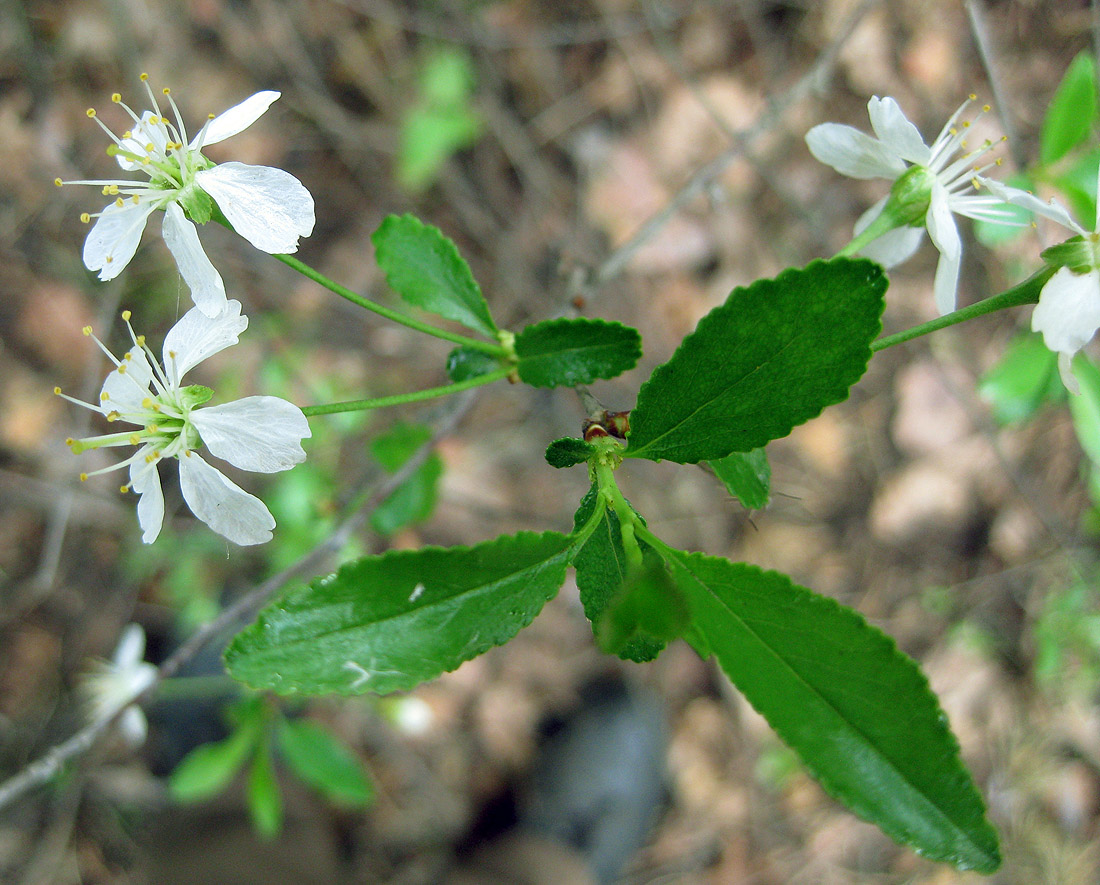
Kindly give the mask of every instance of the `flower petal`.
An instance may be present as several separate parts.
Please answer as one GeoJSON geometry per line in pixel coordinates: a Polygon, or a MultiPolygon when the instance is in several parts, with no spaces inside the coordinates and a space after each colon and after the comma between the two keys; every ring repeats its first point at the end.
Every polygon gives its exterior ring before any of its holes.
{"type": "Polygon", "coordinates": [[[1080,235],[1088,233],[1072,217],[1066,208],[1054,199],[1044,202],[1033,194],[1020,189],[1006,185],[994,179],[979,177],[980,183],[988,188],[993,195],[1004,202],[1019,206],[1056,222],[1080,235]]]}
{"type": "Polygon", "coordinates": [[[155,203],[146,201],[138,203],[126,202],[122,206],[112,204],[105,208],[86,238],[83,250],[83,261],[88,270],[99,271],[99,279],[103,281],[114,279],[124,270],[136,252],[149,215],[157,208],[155,203]]]}
{"type": "Polygon", "coordinates": [[[113,658],[113,665],[119,668],[125,668],[133,665],[143,660],[145,645],[145,633],[139,624],[130,623],[123,630],[117,645],[113,658]]]}
{"type": "Polygon", "coordinates": [[[931,150],[924,142],[916,126],[907,119],[895,100],[889,97],[880,99],[876,96],[869,101],[868,109],[872,127],[879,140],[891,154],[909,162],[920,165],[927,165],[931,157],[931,150]]]}
{"type": "Polygon", "coordinates": [[[181,489],[185,500],[194,514],[216,532],[237,544],[250,545],[265,543],[271,539],[275,521],[262,501],[243,490],[206,462],[196,452],[188,452],[179,458],[181,489]]]}
{"type": "Polygon", "coordinates": [[[1083,347],[1093,336],[1100,325],[1100,271],[1095,270],[1087,274],[1076,274],[1067,268],[1060,268],[1043,287],[1039,301],[1032,314],[1032,329],[1042,333],[1048,348],[1071,356],[1083,347]]]}
{"type": "Polygon", "coordinates": [[[175,259],[180,272],[191,291],[194,304],[208,317],[215,317],[224,310],[227,300],[224,284],[220,275],[209,260],[201,246],[195,225],[186,218],[181,208],[174,202],[167,205],[161,231],[165,242],[175,259]]]}
{"type": "Polygon", "coordinates": [[[240,333],[247,329],[248,319],[241,314],[241,303],[236,300],[228,300],[224,310],[215,317],[209,317],[197,307],[188,311],[166,335],[163,347],[163,364],[169,380],[173,386],[178,386],[184,374],[203,360],[238,342],[240,333]]]}
{"type": "Polygon", "coordinates": [[[926,221],[930,237],[941,255],[936,272],[934,284],[935,303],[941,315],[952,312],[955,308],[962,247],[961,240],[949,206],[946,189],[938,183],[933,186],[926,221]]]}
{"type": "MultiPolygon", "coordinates": [[[[167,153],[169,134],[164,124],[159,122],[160,118],[153,111],[147,110],[142,113],[140,121],[131,131],[130,137],[122,139],[119,144],[120,151],[144,158],[151,155],[163,155],[167,153]]],[[[120,152],[116,156],[116,160],[123,169],[130,172],[140,170],[148,172],[151,168],[140,162],[136,162],[120,152]]]]}
{"type": "Polygon", "coordinates": [[[132,492],[138,495],[137,513],[139,524],[143,531],[142,541],[147,544],[153,543],[159,535],[162,527],[164,514],[164,502],[158,466],[155,460],[151,462],[147,460],[147,456],[154,456],[154,446],[145,444],[131,460],[130,471],[130,485],[132,492]]]}
{"type": "Polygon", "coordinates": [[[280,97],[281,93],[274,91],[262,91],[253,95],[214,118],[196,138],[188,145],[191,149],[220,142],[246,129],[268,110],[271,104],[280,97]]]}
{"type": "Polygon", "coordinates": [[[305,460],[306,455],[299,441],[312,435],[302,410],[285,400],[270,396],[253,396],[225,404],[197,409],[190,416],[209,452],[239,468],[257,472],[270,473],[288,469],[305,460]]]}
{"type": "MultiPolygon", "coordinates": [[[[911,257],[919,247],[924,235],[924,227],[913,227],[908,225],[893,229],[882,235],[860,250],[860,254],[880,264],[887,269],[896,266],[911,257]]],[[[854,227],[854,235],[858,235],[864,230],[878,217],[889,198],[883,198],[860,216],[854,227]]]]}
{"type": "Polygon", "coordinates": [[[153,380],[153,371],[143,351],[135,346],[129,353],[129,359],[124,359],[121,365],[108,375],[102,387],[99,402],[100,409],[106,416],[116,411],[124,415],[142,410],[142,403],[150,394],[150,386],[153,380]]]}
{"type": "Polygon", "coordinates": [[[293,176],[280,169],[229,162],[198,173],[195,178],[196,182],[217,204],[235,230],[260,250],[274,255],[297,252],[299,237],[307,236],[312,232],[315,221],[314,201],[307,189],[293,176]]]}
{"type": "Polygon", "coordinates": [[[805,137],[809,150],[814,157],[844,175],[860,179],[881,178],[894,179],[905,171],[906,165],[901,159],[889,151],[881,142],[850,126],[833,123],[824,123],[812,128],[805,137]]]}

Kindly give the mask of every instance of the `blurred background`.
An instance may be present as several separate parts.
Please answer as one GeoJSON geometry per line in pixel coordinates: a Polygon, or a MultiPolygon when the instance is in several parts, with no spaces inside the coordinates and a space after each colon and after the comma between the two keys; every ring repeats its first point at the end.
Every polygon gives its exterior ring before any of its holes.
{"type": "MultiPolygon", "coordinates": [[[[96,188],[55,188],[52,180],[116,176],[103,133],[84,113],[90,105],[118,133],[128,122],[109,95],[145,108],[139,73],[170,89],[190,126],[264,88],[283,92],[264,117],[207,156],[286,168],[314,194],[319,222],[297,254],[329,276],[400,310],[372,259],[369,235],[387,213],[413,212],[457,242],[503,327],[574,311],[629,322],[644,333],[640,368],[591,391],[610,409],[629,409],[646,375],[731,288],[834,252],[848,241],[854,219],[885,193],[883,182],[852,182],[812,159],[802,138],[811,125],[836,120],[867,130],[867,98],[890,94],[930,140],[968,93],[1003,101],[976,126],[992,139],[1009,132],[1005,168],[1035,163],[1044,111],[1073,57],[1090,46],[1094,15],[1086,2],[1010,2],[669,0],[441,0],[409,4],[382,0],[88,0],[71,4],[26,0],[0,8],[0,734],[0,775],[11,775],[82,726],[77,686],[90,658],[109,658],[125,623],[142,624],[155,663],[233,600],[325,539],[362,491],[395,466],[378,438],[408,440],[447,420],[449,403],[315,419],[307,463],[283,475],[239,477],[277,516],[276,540],[261,548],[233,548],[190,516],[167,470],[168,521],[155,545],[142,546],[133,507],[112,475],[77,482],[96,455],[73,458],[63,441],[99,427],[52,388],[93,399],[108,367],[82,327],[122,347],[121,308],[156,343],[190,301],[153,218],[135,260],[117,280],[102,284],[81,265],[82,214],[102,208],[96,188]]],[[[221,638],[194,665],[198,680],[153,705],[149,741],[136,750],[109,739],[47,786],[0,812],[0,879],[12,882],[439,882],[489,806],[530,767],[546,720],[573,711],[592,678],[620,677],[661,697],[668,726],[667,799],[648,841],[621,878],[629,883],[979,882],[898,847],[831,801],[718,672],[679,642],[650,665],[625,665],[597,654],[570,576],[560,596],[515,640],[403,698],[241,702],[219,674],[221,638]],[[274,765],[282,812],[277,840],[258,832],[243,775],[204,802],[176,803],[165,780],[189,749],[228,734],[254,704],[320,726],[367,774],[370,796],[350,803],[303,782],[291,761],[274,765]]],[[[977,391],[1030,318],[1028,309],[977,321],[879,354],[849,400],[770,446],[773,501],[751,515],[703,470],[626,464],[621,487],[667,542],[778,569],[860,611],[921,663],[948,714],[1005,847],[997,883],[1087,883],[1099,880],[1100,751],[1097,517],[1069,410],[1045,392],[1016,413],[977,391]]],[[[194,373],[224,400],[261,391],[306,404],[397,393],[444,383],[447,348],[343,303],[217,225],[204,227],[201,242],[252,322],[241,343],[194,373]]],[[[584,410],[574,393],[486,387],[441,444],[411,503],[374,519],[350,540],[346,553],[475,542],[520,529],[566,531],[587,484],[584,470],[552,471],[541,457],[551,439],[579,433],[584,410]]],[[[1034,234],[988,246],[965,223],[960,305],[1002,290],[1036,268],[1034,234]]],[[[928,245],[892,276],[884,327],[893,332],[931,318],[935,252],[928,245]]]]}

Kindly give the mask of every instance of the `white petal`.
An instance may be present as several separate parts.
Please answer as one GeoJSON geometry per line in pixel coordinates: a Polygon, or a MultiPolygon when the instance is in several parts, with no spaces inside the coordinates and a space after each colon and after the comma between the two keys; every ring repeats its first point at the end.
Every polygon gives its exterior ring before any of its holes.
{"type": "Polygon", "coordinates": [[[981,177],[980,181],[996,197],[1004,202],[1020,206],[1034,213],[1052,220],[1082,235],[1087,233],[1072,217],[1066,208],[1057,201],[1053,199],[1048,202],[1044,202],[1032,194],[1017,188],[1005,185],[997,180],[981,177]]]}
{"type": "Polygon", "coordinates": [[[961,240],[948,204],[946,190],[939,184],[933,186],[926,222],[930,237],[941,255],[936,272],[934,284],[935,303],[941,315],[952,312],[955,308],[962,247],[961,240]]]}
{"type": "Polygon", "coordinates": [[[130,358],[108,375],[102,387],[99,403],[100,409],[106,416],[115,411],[125,414],[141,410],[141,404],[150,394],[150,388],[153,378],[153,372],[143,351],[136,346],[129,352],[130,358]]]}
{"type": "Polygon", "coordinates": [[[123,668],[133,665],[143,660],[145,645],[145,633],[139,624],[131,623],[123,629],[113,657],[113,662],[116,667],[123,668]]]}
{"type": "Polygon", "coordinates": [[[218,533],[239,545],[252,545],[268,542],[276,522],[262,501],[241,489],[195,453],[189,452],[179,458],[181,489],[185,500],[194,514],[218,533]]]}
{"type": "MultiPolygon", "coordinates": [[[[153,111],[144,111],[141,116],[141,122],[135,125],[131,132],[131,137],[121,140],[119,147],[123,151],[143,157],[153,154],[165,155],[170,134],[162,123],[153,124],[149,121],[156,116],[153,111]],[[148,150],[151,143],[154,147],[152,151],[148,150]]],[[[120,153],[116,155],[117,163],[126,171],[146,171],[150,168],[139,162],[134,162],[120,153]]]]}
{"type": "Polygon", "coordinates": [[[1100,271],[1093,271],[1087,274],[1076,274],[1067,268],[1060,268],[1042,289],[1039,301],[1032,315],[1032,329],[1042,333],[1048,348],[1071,356],[1079,350],[1092,338],[1100,324],[1100,271]]]}
{"type": "Polygon", "coordinates": [[[931,150],[924,142],[916,126],[907,119],[895,100],[889,97],[884,98],[872,97],[868,105],[869,114],[873,130],[885,147],[894,155],[915,164],[927,165],[931,157],[931,150]]]}
{"type": "Polygon", "coordinates": [[[139,747],[144,743],[147,733],[147,720],[142,710],[137,705],[131,705],[124,710],[117,722],[117,727],[124,741],[131,747],[139,747]]]}
{"type": "Polygon", "coordinates": [[[271,254],[293,253],[297,250],[299,237],[307,236],[312,232],[315,221],[314,201],[307,189],[293,176],[281,169],[230,162],[196,174],[196,182],[218,205],[236,232],[260,249],[271,254]]]}
{"type": "Polygon", "coordinates": [[[181,275],[191,291],[194,303],[206,316],[215,317],[225,309],[227,298],[223,280],[206,255],[200,243],[195,225],[185,217],[182,209],[174,202],[167,206],[162,226],[162,233],[166,244],[174,256],[181,275]]]}
{"type": "Polygon", "coordinates": [[[273,102],[280,97],[281,93],[274,91],[262,91],[253,95],[214,118],[205,129],[205,133],[201,133],[193,139],[189,147],[196,148],[200,142],[203,146],[220,142],[244,130],[264,114],[273,102]]]}
{"type": "Polygon", "coordinates": [[[163,362],[169,381],[177,387],[185,373],[203,360],[238,342],[240,333],[247,329],[248,319],[241,314],[241,303],[236,300],[228,300],[222,312],[215,317],[209,317],[197,307],[188,311],[166,335],[163,347],[163,362]]]}
{"type": "Polygon", "coordinates": [[[99,271],[99,279],[103,281],[114,279],[128,264],[136,252],[149,215],[157,208],[154,202],[146,201],[135,204],[128,201],[121,207],[116,204],[109,205],[99,217],[86,239],[83,249],[83,261],[88,270],[99,271]]]}
{"type": "Polygon", "coordinates": [[[253,396],[225,404],[195,410],[190,416],[204,443],[212,454],[229,462],[239,468],[257,472],[270,473],[288,469],[304,460],[306,456],[300,441],[311,436],[307,419],[298,407],[280,398],[269,396],[253,396]]]}
{"type": "Polygon", "coordinates": [[[1066,353],[1058,353],[1058,365],[1061,378],[1067,390],[1076,395],[1080,395],[1080,384],[1073,371],[1073,355],[1066,353]]]}
{"type": "Polygon", "coordinates": [[[132,492],[138,495],[137,513],[139,524],[143,531],[143,543],[152,544],[159,535],[162,527],[164,514],[164,502],[159,472],[156,462],[149,463],[145,457],[153,454],[153,446],[145,445],[137,454],[130,466],[130,484],[132,492]]]}
{"type": "MultiPolygon", "coordinates": [[[[860,250],[859,254],[877,262],[887,269],[902,263],[914,254],[919,247],[924,235],[924,227],[914,227],[906,225],[889,231],[876,239],[860,250]]],[[[862,214],[855,224],[854,233],[857,237],[864,230],[878,217],[889,198],[883,198],[862,214]]]]}
{"type": "Polygon", "coordinates": [[[881,142],[849,126],[826,122],[812,128],[806,135],[806,141],[811,154],[821,162],[831,166],[843,175],[860,179],[880,178],[895,179],[906,170],[906,165],[901,159],[890,152],[881,142]]]}

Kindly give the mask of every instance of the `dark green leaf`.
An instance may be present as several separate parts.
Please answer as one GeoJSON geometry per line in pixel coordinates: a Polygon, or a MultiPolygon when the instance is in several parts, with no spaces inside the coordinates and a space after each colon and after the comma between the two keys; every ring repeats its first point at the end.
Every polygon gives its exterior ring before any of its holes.
{"type": "Polygon", "coordinates": [[[273,769],[270,746],[266,742],[256,748],[250,768],[246,791],[246,799],[251,819],[257,832],[266,839],[272,839],[278,835],[282,827],[283,814],[282,799],[273,769]]]}
{"type": "Polygon", "coordinates": [[[989,873],[1000,864],[996,834],[985,818],[983,803],[960,760],[958,746],[943,713],[917,665],[898,650],[892,639],[865,622],[857,613],[791,582],[786,575],[699,554],[676,553],[668,559],[675,580],[687,596],[693,623],[728,676],[834,797],[894,838],[933,859],[989,873]]]}
{"type": "Polygon", "coordinates": [[[335,804],[351,808],[364,808],[373,801],[374,790],[359,761],[347,747],[321,725],[305,719],[293,720],[282,719],[278,733],[279,748],[285,761],[298,777],[318,790],[335,804]]]}
{"type": "Polygon", "coordinates": [[[1042,129],[1040,145],[1040,158],[1043,165],[1055,162],[1087,138],[1096,117],[1097,109],[1097,86],[1095,65],[1088,51],[1082,51],[1072,61],[1050,104],[1042,129]]]}
{"type": "Polygon", "coordinates": [[[648,644],[661,646],[683,635],[690,622],[690,614],[684,594],[672,578],[665,562],[652,550],[644,559],[641,568],[629,570],[621,589],[611,600],[605,609],[596,630],[597,641],[602,650],[609,653],[621,655],[628,649],[648,644]]]}
{"type": "Polygon", "coordinates": [[[567,468],[587,461],[595,452],[595,447],[584,440],[576,438],[562,438],[552,442],[546,450],[545,457],[548,463],[555,468],[567,468]]]}
{"type": "Polygon", "coordinates": [[[413,551],[393,551],[347,563],[335,574],[293,591],[261,612],[255,623],[237,635],[225,653],[230,674],[249,685],[282,693],[382,693],[409,689],[507,641],[528,624],[561,586],[572,549],[571,537],[552,533],[505,536],[471,547],[444,548],[428,547],[413,551]]]}
{"type": "MultiPolygon", "coordinates": [[[[580,598],[586,615],[592,623],[596,633],[608,607],[621,592],[627,577],[628,570],[617,516],[607,509],[593,533],[577,552],[573,561],[580,598]]],[[[634,637],[625,642],[614,652],[626,660],[641,662],[655,659],[666,643],[653,637],[634,637]]],[[[595,483],[583,499],[574,517],[575,531],[584,525],[594,512],[598,491],[595,483]]],[[[643,542],[639,543],[644,554],[651,549],[643,542]]]]}
{"type": "Polygon", "coordinates": [[[219,793],[227,786],[244,763],[255,743],[256,729],[247,726],[238,729],[223,740],[200,745],[186,755],[171,774],[169,781],[169,792],[174,800],[180,802],[197,802],[219,793]]]}
{"type": "Polygon", "coordinates": [[[468,265],[459,253],[455,245],[436,228],[425,224],[411,214],[400,216],[389,215],[371,237],[376,249],[376,259],[386,276],[388,283],[406,302],[460,323],[495,339],[497,330],[486,303],[468,265]]]}
{"type": "Polygon", "coordinates": [[[816,416],[826,406],[843,400],[865,370],[870,357],[870,342],[878,335],[886,281],[881,268],[868,260],[839,258],[783,272],[774,280],[759,280],[747,288],[735,289],[726,302],[706,315],[664,366],[659,366],[641,388],[632,416],[627,456],[684,463],[721,459],[733,452],[748,452],[788,433],[795,426],[816,416]]]}
{"type": "Polygon", "coordinates": [[[634,367],[641,354],[641,338],[637,330],[619,323],[596,319],[580,318],[576,319],[562,318],[527,326],[515,337],[515,351],[519,359],[518,374],[522,381],[536,387],[572,386],[590,383],[594,380],[612,378],[634,367]]]}
{"type": "Polygon", "coordinates": [[[446,365],[446,371],[451,381],[456,382],[468,380],[488,374],[497,370],[501,366],[501,362],[496,358],[484,352],[465,346],[461,346],[451,351],[448,357],[446,365]]]}
{"type": "Polygon", "coordinates": [[[1062,398],[1063,392],[1057,365],[1057,355],[1046,347],[1040,334],[1027,334],[1015,339],[995,366],[984,375],[979,384],[979,392],[991,405],[995,419],[1002,424],[1029,419],[1045,401],[1062,398]]]}
{"type": "Polygon", "coordinates": [[[734,496],[749,510],[758,510],[767,506],[770,492],[770,469],[765,449],[762,447],[748,452],[734,452],[724,458],[708,462],[711,467],[730,493],[734,496]]]}

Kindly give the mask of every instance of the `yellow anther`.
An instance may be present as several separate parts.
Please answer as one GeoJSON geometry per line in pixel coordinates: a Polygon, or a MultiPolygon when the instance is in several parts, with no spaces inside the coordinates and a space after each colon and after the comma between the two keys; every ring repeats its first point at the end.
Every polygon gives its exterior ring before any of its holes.
{"type": "Polygon", "coordinates": [[[145,345],[146,335],[138,335],[136,339],[137,344],[142,347],[145,345]]]}
{"type": "Polygon", "coordinates": [[[75,445],[76,441],[74,438],[70,437],[65,440],[66,445],[71,446],[75,445]]]}
{"type": "Polygon", "coordinates": [[[103,391],[100,395],[101,402],[107,402],[110,398],[109,394],[107,391],[103,391]]]}
{"type": "Polygon", "coordinates": [[[151,424],[147,426],[146,430],[150,433],[154,434],[159,432],[159,426],[156,424],[151,424]]]}
{"type": "Polygon", "coordinates": [[[90,223],[91,218],[90,213],[84,212],[80,214],[79,220],[83,223],[86,224],[90,223]]]}
{"type": "Polygon", "coordinates": [[[148,153],[154,152],[155,148],[154,143],[150,142],[145,145],[144,150],[148,153]]]}
{"type": "Polygon", "coordinates": [[[60,386],[55,386],[54,389],[54,394],[56,395],[60,395],[62,391],[61,390],[60,386]]]}
{"type": "Polygon", "coordinates": [[[122,140],[132,139],[132,130],[126,130],[122,135],[122,140]]]}
{"type": "Polygon", "coordinates": [[[95,109],[90,107],[86,110],[86,114],[89,118],[93,118],[97,115],[95,109]]]}
{"type": "Polygon", "coordinates": [[[173,350],[169,350],[168,354],[171,359],[176,359],[177,357],[177,352],[173,350]]]}
{"type": "Polygon", "coordinates": [[[162,410],[162,407],[160,403],[154,402],[151,407],[151,410],[159,414],[162,410]]]}
{"type": "Polygon", "coordinates": [[[82,333],[86,336],[92,336],[92,327],[89,325],[82,328],[82,333]]]}
{"type": "Polygon", "coordinates": [[[1000,142],[1005,142],[1009,139],[1007,135],[1002,135],[1000,139],[1000,142]]]}
{"type": "Polygon", "coordinates": [[[113,410],[106,415],[107,422],[113,422],[121,418],[121,414],[117,410],[113,410]]]}
{"type": "Polygon", "coordinates": [[[122,99],[121,94],[116,92],[111,95],[111,101],[114,103],[120,103],[122,99]]]}
{"type": "Polygon", "coordinates": [[[101,190],[102,195],[106,196],[110,196],[110,185],[104,185],[101,190]]]}
{"type": "Polygon", "coordinates": [[[83,472],[79,475],[80,482],[86,482],[88,478],[88,474],[83,472]]]}
{"type": "Polygon", "coordinates": [[[977,95],[974,93],[972,93],[967,97],[972,101],[977,99],[977,95]]]}
{"type": "Polygon", "coordinates": [[[128,351],[128,352],[124,353],[123,358],[124,361],[132,361],[132,353],[128,351]]]}
{"type": "Polygon", "coordinates": [[[149,75],[148,74],[143,72],[139,75],[139,79],[143,82],[147,81],[149,77],[149,75]]]}
{"type": "Polygon", "coordinates": [[[216,115],[213,113],[209,113],[208,115],[208,119],[211,120],[215,119],[216,115]]]}
{"type": "Polygon", "coordinates": [[[126,367],[125,362],[117,367],[117,372],[120,374],[125,374],[126,370],[126,367]]]}
{"type": "Polygon", "coordinates": [[[970,127],[971,125],[971,121],[964,121],[962,124],[963,128],[966,129],[970,127]]]}
{"type": "Polygon", "coordinates": [[[137,434],[133,434],[129,439],[130,444],[136,446],[140,444],[140,436],[137,434]]]}
{"type": "Polygon", "coordinates": [[[991,105],[987,104],[986,104],[982,106],[982,111],[986,113],[988,113],[991,109],[991,105]]]}
{"type": "Polygon", "coordinates": [[[145,456],[145,461],[150,464],[155,462],[156,458],[156,453],[152,453],[145,456]]]}
{"type": "Polygon", "coordinates": [[[166,96],[170,95],[170,90],[167,86],[162,89],[162,93],[166,96]]]}
{"type": "Polygon", "coordinates": [[[958,132],[957,128],[953,126],[948,130],[950,135],[954,136],[958,134],[958,132]]]}
{"type": "Polygon", "coordinates": [[[981,182],[975,177],[971,179],[971,183],[975,190],[979,190],[981,187],[981,182]]]}
{"type": "Polygon", "coordinates": [[[107,255],[105,259],[105,263],[112,263],[114,259],[113,260],[113,255],[107,255]]]}
{"type": "Polygon", "coordinates": [[[108,186],[108,191],[109,195],[119,195],[119,186],[116,184],[112,184],[108,186]]]}
{"type": "Polygon", "coordinates": [[[130,488],[128,485],[123,485],[119,487],[119,489],[120,493],[125,494],[129,492],[130,488]]]}
{"type": "Polygon", "coordinates": [[[135,194],[130,198],[130,202],[134,205],[138,205],[140,201],[139,195],[135,194]]]}
{"type": "Polygon", "coordinates": [[[1003,165],[1003,158],[998,158],[994,161],[994,165],[998,166],[998,167],[1003,165]]]}
{"type": "Polygon", "coordinates": [[[142,408],[148,409],[152,408],[153,403],[151,397],[145,397],[142,401],[142,408]]]}
{"type": "Polygon", "coordinates": [[[55,185],[59,187],[63,186],[63,182],[61,178],[57,177],[54,181],[55,185]]]}
{"type": "Polygon", "coordinates": [[[116,198],[114,202],[117,207],[121,208],[125,206],[125,202],[121,196],[116,198]]]}
{"type": "Polygon", "coordinates": [[[128,309],[121,311],[121,318],[125,321],[129,321],[133,313],[128,309]]]}

